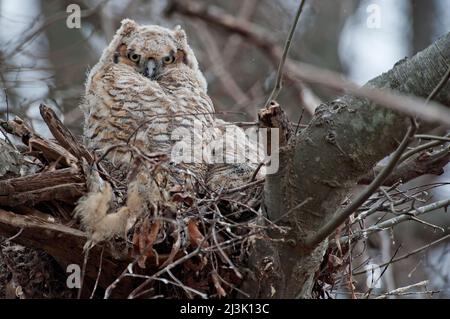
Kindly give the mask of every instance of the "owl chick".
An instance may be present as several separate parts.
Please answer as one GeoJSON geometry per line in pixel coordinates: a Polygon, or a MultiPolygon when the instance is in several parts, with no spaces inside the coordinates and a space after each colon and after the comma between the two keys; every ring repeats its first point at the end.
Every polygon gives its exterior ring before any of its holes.
{"type": "MultiPolygon", "coordinates": [[[[93,169],[89,178],[95,182],[88,183],[89,193],[80,200],[75,210],[89,234],[88,247],[116,235],[124,235],[139,215],[149,211],[153,212],[164,203],[170,202],[168,189],[175,185],[183,184],[187,190],[195,192],[195,179],[206,183],[211,164],[206,164],[204,151],[195,152],[198,142],[209,144],[221,132],[216,126],[215,110],[207,92],[206,80],[199,69],[197,60],[187,41],[186,33],[179,27],[169,29],[154,25],[142,26],[131,20],[125,18],[113,39],[89,74],[82,108],[85,114],[84,134],[88,148],[97,154],[110,174],[127,185],[127,193],[124,205],[114,212],[111,203],[117,199],[107,182],[102,182],[93,169]],[[167,154],[170,163],[165,166],[152,167],[146,164],[146,159],[152,158],[152,154],[167,154]],[[185,149],[179,145],[185,145],[190,159],[186,161],[186,152],[181,158],[185,160],[180,162],[177,151],[185,149]]],[[[240,180],[248,179],[232,165],[231,169],[240,180]]],[[[232,178],[233,174],[221,168],[223,175],[232,178]]],[[[214,183],[216,188],[218,183],[216,178],[214,183]]]]}
{"type": "MultiPolygon", "coordinates": [[[[103,53],[99,62],[90,72],[86,85],[85,101],[82,106],[85,113],[85,134],[88,146],[92,149],[97,149],[101,155],[114,144],[129,143],[131,139],[135,146],[154,152],[160,151],[167,152],[173,143],[170,136],[175,127],[185,127],[190,130],[194,118],[208,126],[212,126],[214,109],[206,91],[206,81],[198,68],[198,64],[192,50],[187,43],[185,32],[178,27],[172,30],[156,26],[139,26],[134,21],[126,19],[110,44],[103,53]]],[[[129,163],[130,154],[118,149],[106,156],[115,164],[119,165],[129,163]]]]}
{"type": "MultiPolygon", "coordinates": [[[[81,217],[82,223],[90,234],[90,245],[118,234],[124,234],[134,219],[150,208],[158,205],[158,201],[167,201],[167,192],[156,191],[162,184],[154,178],[159,175],[149,168],[142,159],[156,153],[167,154],[170,158],[172,147],[176,140],[172,139],[172,131],[182,128],[193,132],[193,122],[199,123],[203,126],[213,126],[214,118],[214,109],[206,91],[206,83],[192,50],[187,43],[185,31],[178,27],[172,30],[157,26],[140,26],[132,20],[125,19],[122,23],[114,38],[88,76],[84,100],[81,106],[85,114],[85,122],[84,133],[88,147],[104,160],[110,174],[125,182],[127,186],[126,204],[116,212],[111,213],[112,207],[111,202],[115,200],[111,187],[99,181],[99,176],[91,176],[96,182],[86,197],[82,198],[76,208],[76,214],[81,217]],[[134,174],[127,174],[134,169],[134,174]]],[[[190,164],[179,165],[171,172],[166,172],[178,183],[185,182],[187,175],[204,176],[206,167],[198,158],[190,164]]],[[[192,136],[193,140],[202,137],[192,136]]]]}

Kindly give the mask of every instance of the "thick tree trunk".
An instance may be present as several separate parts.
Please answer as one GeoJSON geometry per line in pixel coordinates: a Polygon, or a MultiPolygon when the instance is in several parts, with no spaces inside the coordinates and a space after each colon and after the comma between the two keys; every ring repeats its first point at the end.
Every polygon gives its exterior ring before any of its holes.
{"type": "MultiPolygon", "coordinates": [[[[394,150],[404,135],[408,126],[408,119],[403,115],[378,106],[366,99],[347,95],[319,107],[308,127],[297,136],[291,139],[289,144],[280,150],[280,170],[275,174],[267,177],[265,187],[265,206],[268,218],[273,221],[281,219],[281,224],[290,227],[290,231],[283,236],[284,241],[273,244],[259,242],[250,262],[255,272],[255,277],[249,279],[243,286],[252,292],[252,297],[271,298],[310,298],[313,286],[315,272],[318,270],[328,243],[324,242],[317,247],[307,248],[302,244],[305,237],[315,233],[339,208],[344,198],[363,175],[369,171],[375,164],[394,150]],[[295,207],[309,198],[309,202],[299,208],[295,207]]],[[[421,97],[427,97],[441,80],[450,64],[450,33],[412,58],[402,60],[389,71],[368,82],[367,86],[379,88],[388,88],[402,93],[411,94],[421,97]]],[[[450,105],[450,86],[447,82],[435,99],[445,105],[450,105]]]]}

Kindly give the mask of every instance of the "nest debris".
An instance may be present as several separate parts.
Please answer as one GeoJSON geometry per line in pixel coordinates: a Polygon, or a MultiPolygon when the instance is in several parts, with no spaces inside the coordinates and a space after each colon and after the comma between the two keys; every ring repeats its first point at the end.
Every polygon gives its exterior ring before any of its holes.
{"type": "MultiPolygon", "coordinates": [[[[2,148],[6,147],[20,158],[21,172],[4,176],[0,183],[0,235],[14,237],[3,241],[2,246],[14,243],[39,250],[30,250],[30,255],[43,254],[50,260],[57,262],[64,279],[66,267],[71,264],[83,265],[83,285],[81,297],[180,298],[215,298],[246,296],[239,288],[242,278],[247,275],[246,260],[256,238],[265,238],[268,228],[280,229],[275,225],[261,222],[264,218],[261,213],[262,181],[254,181],[232,189],[195,194],[184,192],[182,185],[173,187],[168,194],[177,205],[176,210],[163,218],[147,214],[141,216],[127,234],[125,239],[115,238],[97,245],[84,254],[82,249],[88,237],[73,214],[77,200],[87,193],[83,162],[97,168],[101,178],[109,182],[118,193],[124,193],[123,185],[104,168],[99,162],[59,120],[49,107],[41,104],[40,112],[55,140],[46,139],[31,130],[20,117],[0,124],[11,135],[19,137],[24,146],[3,143],[2,148]]],[[[152,158],[152,167],[167,165],[163,157],[152,158]]],[[[72,297],[73,290],[62,289],[60,297],[72,297]]]]}

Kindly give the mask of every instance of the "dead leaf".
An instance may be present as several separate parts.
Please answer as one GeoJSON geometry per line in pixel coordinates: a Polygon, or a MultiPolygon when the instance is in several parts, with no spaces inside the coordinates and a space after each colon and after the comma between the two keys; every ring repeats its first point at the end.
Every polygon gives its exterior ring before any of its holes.
{"type": "Polygon", "coordinates": [[[194,202],[194,201],[193,197],[186,193],[174,193],[176,194],[172,195],[172,200],[175,202],[184,203],[189,206],[192,206],[194,202]]]}
{"type": "Polygon", "coordinates": [[[343,265],[343,263],[342,259],[334,255],[330,254],[328,256],[328,263],[329,267],[334,269],[335,268],[339,267],[343,265]]]}
{"type": "Polygon", "coordinates": [[[203,235],[200,231],[198,227],[198,221],[194,220],[195,219],[190,219],[188,223],[188,233],[190,241],[191,246],[194,247],[199,247],[200,245],[203,247],[208,247],[208,245],[203,235]]]}
{"type": "MultiPolygon", "coordinates": [[[[153,246],[157,238],[160,228],[161,224],[159,220],[157,220],[152,223],[149,219],[145,219],[142,224],[138,231],[134,233],[133,240],[133,245],[137,248],[139,256],[138,261],[138,266],[144,269],[147,258],[155,255],[153,248],[153,246]]],[[[156,257],[156,264],[158,264],[158,260],[156,257]]]]}
{"type": "Polygon", "coordinates": [[[227,295],[225,291],[221,285],[219,280],[218,275],[214,270],[211,274],[211,277],[215,288],[219,296],[224,297],[227,295]]]}

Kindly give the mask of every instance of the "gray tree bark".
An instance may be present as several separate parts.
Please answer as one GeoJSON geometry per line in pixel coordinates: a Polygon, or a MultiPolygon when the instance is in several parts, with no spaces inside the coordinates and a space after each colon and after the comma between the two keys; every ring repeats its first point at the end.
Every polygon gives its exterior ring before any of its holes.
{"type": "MultiPolygon", "coordinates": [[[[281,218],[281,225],[291,227],[286,235],[270,234],[275,237],[284,239],[280,242],[270,243],[266,241],[259,241],[250,262],[255,275],[247,279],[243,286],[256,298],[310,298],[315,274],[319,267],[327,246],[326,240],[316,247],[304,247],[303,240],[308,236],[315,233],[339,208],[344,198],[363,175],[369,171],[375,164],[394,150],[404,135],[409,124],[408,117],[377,105],[366,99],[346,95],[319,107],[307,128],[290,140],[288,145],[280,150],[280,170],[275,174],[267,176],[265,186],[265,209],[268,217],[272,222],[281,218]],[[312,198],[306,205],[296,209],[306,198],[312,198]],[[288,216],[282,217],[288,212],[288,216]]],[[[450,64],[450,33],[411,58],[399,61],[392,69],[368,82],[366,86],[389,89],[426,98],[441,80],[450,64]]],[[[434,100],[446,105],[450,105],[450,84],[446,83],[434,100]]]]}

